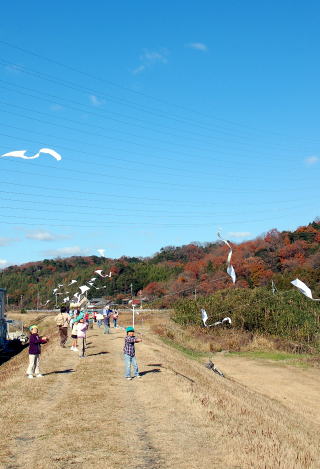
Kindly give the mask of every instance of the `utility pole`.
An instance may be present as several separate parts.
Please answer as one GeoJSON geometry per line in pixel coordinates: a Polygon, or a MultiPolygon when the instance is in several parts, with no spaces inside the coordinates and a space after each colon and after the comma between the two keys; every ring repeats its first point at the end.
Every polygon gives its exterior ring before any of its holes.
{"type": "Polygon", "coordinates": [[[130,286],[131,294],[131,298],[133,298],[133,285],[131,282],[130,286]]]}
{"type": "Polygon", "coordinates": [[[194,298],[196,302],[197,299],[197,290],[195,287],[194,294],[194,298]]]}
{"type": "Polygon", "coordinates": [[[22,309],[23,301],[23,295],[20,295],[20,309],[22,309]]]}
{"type": "Polygon", "coordinates": [[[37,312],[39,309],[40,300],[39,295],[39,290],[37,293],[37,312]]]}
{"type": "Polygon", "coordinates": [[[132,308],[132,326],[134,329],[135,321],[135,306],[133,303],[132,308]]]}

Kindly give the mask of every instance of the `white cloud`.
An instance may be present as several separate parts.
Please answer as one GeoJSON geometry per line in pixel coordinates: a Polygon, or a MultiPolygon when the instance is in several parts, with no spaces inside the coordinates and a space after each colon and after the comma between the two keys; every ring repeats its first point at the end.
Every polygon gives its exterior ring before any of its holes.
{"type": "Polygon", "coordinates": [[[314,165],[315,164],[319,161],[319,157],[315,156],[311,156],[307,158],[306,157],[305,161],[308,166],[314,165]]]}
{"type": "Polygon", "coordinates": [[[17,239],[13,238],[0,237],[0,246],[6,246],[16,241],[16,240],[17,239]]]}
{"type": "Polygon", "coordinates": [[[50,106],[50,110],[55,111],[55,112],[63,110],[65,108],[61,105],[57,104],[54,104],[50,106]]]}
{"type": "Polygon", "coordinates": [[[7,260],[3,259],[0,259],[0,269],[5,268],[9,264],[7,260]]]}
{"type": "Polygon", "coordinates": [[[69,246],[71,247],[66,247],[60,248],[53,250],[47,250],[43,253],[47,256],[56,256],[60,257],[66,256],[87,255],[89,251],[88,249],[83,249],[78,246],[69,246]]]}
{"type": "Polygon", "coordinates": [[[166,49],[162,49],[159,51],[151,51],[147,49],[144,49],[143,52],[139,57],[141,64],[134,69],[132,71],[133,74],[138,74],[153,66],[157,64],[166,64],[168,63],[168,59],[169,51],[166,49]]]}
{"type": "Polygon", "coordinates": [[[195,43],[190,43],[186,45],[186,46],[195,50],[197,50],[205,52],[209,49],[208,48],[206,44],[199,42],[193,42],[195,43]]]}
{"type": "Polygon", "coordinates": [[[229,232],[228,235],[233,238],[243,238],[251,236],[251,233],[249,232],[229,232]]]}
{"type": "Polygon", "coordinates": [[[141,65],[139,66],[133,70],[132,71],[133,74],[138,74],[145,70],[146,66],[145,68],[145,65],[141,65]]]}
{"type": "Polygon", "coordinates": [[[99,256],[103,256],[104,258],[105,252],[107,250],[103,249],[97,249],[97,252],[101,255],[99,256]]]}
{"type": "Polygon", "coordinates": [[[105,100],[99,98],[95,95],[90,95],[89,97],[90,101],[93,106],[98,107],[103,106],[105,104],[105,100]]]}
{"type": "Polygon", "coordinates": [[[36,230],[31,232],[27,233],[26,238],[35,240],[40,241],[53,241],[59,239],[64,239],[68,237],[64,235],[59,235],[43,230],[36,230]]]}

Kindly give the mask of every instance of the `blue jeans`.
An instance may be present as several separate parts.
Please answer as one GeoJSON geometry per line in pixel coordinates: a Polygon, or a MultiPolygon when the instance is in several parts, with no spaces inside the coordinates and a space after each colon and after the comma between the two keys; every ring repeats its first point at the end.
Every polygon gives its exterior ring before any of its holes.
{"type": "Polygon", "coordinates": [[[113,319],[114,328],[115,328],[119,327],[117,325],[117,319],[113,319]]]}
{"type": "Polygon", "coordinates": [[[132,364],[134,368],[134,372],[135,376],[139,376],[138,364],[137,363],[135,356],[133,357],[129,356],[131,355],[124,354],[125,368],[125,376],[126,378],[131,377],[131,366],[132,364]]]}
{"type": "Polygon", "coordinates": [[[102,324],[102,320],[100,318],[98,321],[97,319],[97,324],[99,328],[100,328],[102,324]]]}

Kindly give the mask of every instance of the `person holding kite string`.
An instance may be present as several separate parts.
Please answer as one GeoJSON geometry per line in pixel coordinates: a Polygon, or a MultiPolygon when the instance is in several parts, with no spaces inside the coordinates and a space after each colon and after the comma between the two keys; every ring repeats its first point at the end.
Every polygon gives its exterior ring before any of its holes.
{"type": "Polygon", "coordinates": [[[36,325],[32,325],[29,329],[31,333],[29,341],[29,365],[27,370],[27,374],[28,378],[32,379],[35,373],[37,379],[43,376],[40,371],[39,365],[40,365],[41,344],[48,342],[48,337],[40,337],[38,334],[38,328],[36,325]]]}
{"type": "Polygon", "coordinates": [[[131,364],[134,368],[134,373],[136,378],[140,378],[139,369],[138,371],[138,366],[135,355],[135,343],[141,342],[143,340],[140,338],[135,338],[135,332],[134,327],[130,326],[125,329],[127,334],[125,338],[125,342],[123,352],[124,352],[125,370],[125,377],[127,380],[131,380],[131,364]]]}

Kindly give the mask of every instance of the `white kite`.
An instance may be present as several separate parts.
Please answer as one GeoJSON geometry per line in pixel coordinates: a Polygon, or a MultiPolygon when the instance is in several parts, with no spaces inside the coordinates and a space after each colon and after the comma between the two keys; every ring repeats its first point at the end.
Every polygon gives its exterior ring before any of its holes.
{"type": "Polygon", "coordinates": [[[87,291],[90,290],[90,287],[89,287],[85,285],[81,286],[78,288],[81,290],[81,294],[83,294],[87,291]]]}
{"type": "Polygon", "coordinates": [[[231,278],[234,284],[236,281],[236,274],[234,268],[231,263],[232,252],[232,248],[228,241],[223,239],[222,238],[219,232],[217,234],[218,238],[222,241],[228,246],[230,250],[227,259],[227,272],[228,274],[231,278]]]}
{"type": "Polygon", "coordinates": [[[69,286],[74,285],[72,284],[77,283],[77,280],[71,280],[71,282],[67,285],[69,286]]]}
{"type": "Polygon", "coordinates": [[[205,327],[207,327],[207,324],[206,323],[208,319],[208,316],[206,311],[203,307],[201,310],[202,320],[205,327]]]}
{"type": "Polygon", "coordinates": [[[53,290],[53,294],[57,294],[56,293],[58,290],[58,288],[56,288],[53,290]]]}
{"type": "Polygon", "coordinates": [[[97,252],[101,255],[99,256],[103,256],[104,258],[105,253],[105,249],[97,249],[97,252]]]}
{"type": "Polygon", "coordinates": [[[46,303],[45,303],[41,305],[42,307],[47,305],[51,300],[47,300],[46,303]]]}
{"type": "Polygon", "coordinates": [[[210,327],[220,325],[226,325],[231,326],[232,322],[231,318],[230,317],[226,317],[224,318],[220,321],[218,321],[210,325],[207,325],[208,316],[206,311],[203,307],[201,310],[201,314],[204,327],[210,327]]]}
{"type": "Polygon", "coordinates": [[[317,299],[313,298],[312,292],[310,288],[304,283],[297,278],[290,283],[295,286],[300,292],[310,299],[311,299],[314,301],[320,301],[320,299],[317,299]]]}
{"type": "Polygon", "coordinates": [[[41,153],[49,154],[53,157],[58,161],[62,159],[61,155],[55,151],[49,148],[43,148],[41,149],[40,149],[38,153],[37,153],[32,156],[26,156],[25,154],[27,150],[21,151],[14,151],[1,155],[0,158],[5,157],[12,157],[25,159],[29,160],[31,159],[35,159],[39,157],[41,153]]]}
{"type": "Polygon", "coordinates": [[[100,276],[104,278],[110,277],[109,278],[112,276],[112,272],[110,271],[108,275],[104,275],[102,274],[103,270],[96,270],[95,273],[96,273],[100,276]]]}

